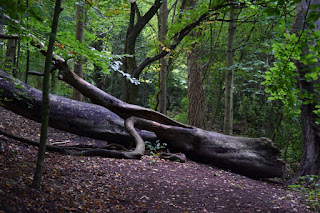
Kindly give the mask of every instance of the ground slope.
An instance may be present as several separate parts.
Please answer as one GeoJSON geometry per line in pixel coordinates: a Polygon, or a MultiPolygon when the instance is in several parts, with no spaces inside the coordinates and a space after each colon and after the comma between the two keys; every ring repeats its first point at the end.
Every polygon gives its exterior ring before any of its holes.
{"type": "MultiPolygon", "coordinates": [[[[295,193],[290,192],[283,186],[252,179],[215,168],[190,161],[183,163],[172,162],[146,156],[141,160],[132,160],[110,159],[95,157],[86,157],[64,156],[57,154],[47,153],[46,166],[42,190],[36,191],[30,188],[34,170],[37,150],[31,146],[26,146],[19,142],[0,136],[3,146],[4,152],[0,153],[0,212],[115,212],[227,212],[308,212],[307,207],[302,204],[303,200],[295,193]]],[[[0,107],[0,128],[15,134],[37,140],[39,137],[40,125],[6,110],[0,107]]],[[[71,144],[80,143],[103,145],[104,142],[76,136],[71,134],[59,131],[51,128],[49,135],[49,143],[71,144]]]]}

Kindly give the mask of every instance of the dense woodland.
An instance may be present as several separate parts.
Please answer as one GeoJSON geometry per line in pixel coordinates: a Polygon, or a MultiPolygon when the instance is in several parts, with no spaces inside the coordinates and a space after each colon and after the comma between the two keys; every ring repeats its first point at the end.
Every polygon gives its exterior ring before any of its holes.
{"type": "MultiPolygon", "coordinates": [[[[0,0],[0,62],[1,78],[11,83],[18,79],[28,85],[43,91],[44,105],[46,91],[56,95],[88,103],[93,103],[106,107],[126,121],[126,127],[130,130],[129,123],[138,123],[139,128],[155,132],[160,139],[174,140],[174,135],[183,141],[186,129],[195,127],[199,128],[195,134],[206,135],[215,132],[246,138],[258,138],[256,143],[263,141],[262,137],[268,138],[274,143],[268,142],[262,146],[280,148],[280,157],[285,164],[284,172],[280,172],[282,177],[293,182],[297,181],[299,176],[320,175],[320,72],[319,61],[320,47],[319,18],[320,0],[269,0],[265,1],[235,0],[162,0],[134,1],[74,0],[62,1],[44,0],[6,1],[0,0]],[[167,128],[173,128],[171,135],[162,132],[167,128]],[[121,109],[111,104],[120,100],[121,109]],[[130,114],[143,119],[129,120],[130,114]],[[100,90],[114,97],[101,96],[100,90]],[[155,110],[146,115],[142,112],[147,109],[155,110]],[[154,118],[158,126],[147,123],[154,118]],[[162,114],[168,117],[162,118],[162,114]]],[[[9,102],[6,90],[9,84],[0,84],[0,105],[15,112],[22,109],[13,109],[9,102]]],[[[182,148],[190,158],[198,159],[197,154],[190,154],[186,148],[182,148]]],[[[28,115],[30,119],[49,123],[42,118],[28,115]]],[[[143,138],[153,139],[153,135],[145,131],[143,138]]],[[[236,141],[236,137],[226,136],[225,141],[236,141]]],[[[153,146],[166,146],[156,139],[153,146]]],[[[281,163],[265,166],[272,170],[281,163]]],[[[274,149],[270,148],[272,153],[265,155],[275,157],[274,149]]],[[[211,135],[202,141],[213,139],[217,136],[211,135]]],[[[231,167],[228,162],[221,165],[227,168],[231,167]]],[[[46,141],[46,134],[44,129],[42,140],[46,141]]],[[[139,152],[138,141],[134,153],[139,152]]],[[[271,176],[279,176],[275,170],[271,176]]],[[[79,108],[87,109],[85,103],[79,108]]],[[[21,89],[13,86],[10,90],[21,89]]],[[[175,150],[184,145],[176,145],[175,150]]]]}

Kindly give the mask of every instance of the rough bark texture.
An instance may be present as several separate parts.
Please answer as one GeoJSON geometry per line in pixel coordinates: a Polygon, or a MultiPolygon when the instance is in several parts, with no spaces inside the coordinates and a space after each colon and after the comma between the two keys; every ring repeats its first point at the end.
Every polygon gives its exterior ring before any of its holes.
{"type": "Polygon", "coordinates": [[[172,150],[185,153],[187,157],[196,161],[219,166],[223,168],[231,170],[241,174],[256,178],[265,177],[274,177],[282,175],[282,170],[283,162],[274,157],[280,154],[279,149],[275,148],[270,140],[266,138],[249,138],[228,136],[214,132],[206,131],[198,128],[188,129],[179,127],[163,125],[153,121],[142,119],[136,119],[136,126],[139,128],[147,129],[156,133],[159,138],[167,143],[172,150]]]}
{"type": "MultiPolygon", "coordinates": [[[[203,86],[202,82],[203,82],[202,72],[201,55],[201,51],[199,46],[196,42],[190,46],[187,51],[187,60],[188,82],[188,100],[189,98],[188,107],[188,121],[190,125],[202,128],[204,127],[204,97],[203,86]]],[[[181,8],[183,10],[191,10],[197,5],[198,1],[196,0],[183,0],[181,8]]],[[[199,30],[197,31],[193,31],[188,35],[192,38],[196,38],[200,36],[199,30]]]]}
{"type": "MultiPolygon", "coordinates": [[[[319,98],[313,103],[305,104],[301,104],[301,123],[303,135],[302,139],[303,143],[303,149],[302,156],[298,172],[292,182],[295,182],[300,176],[309,175],[320,175],[320,126],[316,123],[317,117],[313,111],[316,110],[315,105],[320,102],[319,98]]],[[[306,21],[307,15],[305,15],[312,11],[310,9],[310,5],[315,4],[320,4],[320,0],[304,0],[297,5],[296,16],[294,21],[292,25],[292,30],[298,37],[303,31],[309,29],[306,21]]],[[[315,94],[315,96],[320,97],[320,93],[316,91],[314,87],[315,83],[320,84],[320,79],[313,81],[304,81],[305,74],[309,73],[312,66],[319,66],[319,63],[312,65],[306,65],[300,62],[296,61],[297,70],[299,74],[298,83],[298,87],[302,93],[315,94]]],[[[316,30],[320,30],[320,18],[315,24],[317,28],[316,30]]],[[[303,53],[308,53],[309,51],[307,47],[303,51],[303,53]]]]}
{"type": "MultiPolygon", "coordinates": [[[[132,140],[130,136],[126,131],[124,127],[124,120],[106,108],[96,105],[81,102],[54,95],[50,95],[50,111],[49,126],[79,135],[106,141],[110,143],[118,143],[127,146],[131,144],[132,140]]],[[[0,71],[0,102],[4,108],[37,122],[41,122],[41,100],[42,92],[23,83],[0,71]]],[[[156,138],[155,134],[144,131],[140,131],[139,134],[146,140],[154,141],[156,138]]]]}
{"type": "MultiPolygon", "coordinates": [[[[271,141],[265,138],[257,138],[259,139],[227,136],[218,133],[205,131],[200,129],[186,126],[176,123],[157,112],[133,105],[126,104],[124,105],[113,106],[113,110],[118,112],[125,117],[129,115],[146,118],[147,119],[135,118],[130,123],[136,127],[154,132],[158,138],[167,143],[169,147],[172,151],[181,152],[185,153],[187,157],[196,161],[218,166],[252,177],[257,178],[281,176],[282,172],[283,163],[276,158],[279,153],[278,149],[274,147],[271,141]],[[151,120],[157,120],[157,122],[151,120]]],[[[81,135],[106,140],[113,143],[118,143],[126,146],[130,144],[131,140],[124,127],[124,122],[119,116],[104,108],[96,105],[80,102],[57,96],[51,95],[50,126],[81,135]]],[[[10,76],[0,71],[0,98],[5,108],[31,119],[39,121],[39,113],[41,105],[41,92],[22,83],[14,79],[10,76]]],[[[98,96],[106,102],[115,102],[124,103],[119,100],[103,92],[93,86],[86,85],[91,92],[92,96],[98,96]]],[[[157,139],[153,133],[144,131],[138,131],[144,140],[157,139]]],[[[104,157],[112,157],[114,153],[118,157],[119,152],[111,153],[104,152],[104,157]]],[[[97,150],[87,155],[98,155],[104,150],[97,150]]],[[[82,83],[73,79],[75,86],[82,83]]],[[[80,88],[84,89],[80,86],[76,88],[81,92],[80,88]]]]}
{"type": "Polygon", "coordinates": [[[187,66],[188,74],[188,97],[189,101],[188,106],[188,119],[189,125],[195,126],[203,129],[204,123],[204,97],[202,83],[202,67],[200,61],[201,53],[200,48],[195,45],[193,45],[187,54],[187,60],[188,68],[187,66]]]}

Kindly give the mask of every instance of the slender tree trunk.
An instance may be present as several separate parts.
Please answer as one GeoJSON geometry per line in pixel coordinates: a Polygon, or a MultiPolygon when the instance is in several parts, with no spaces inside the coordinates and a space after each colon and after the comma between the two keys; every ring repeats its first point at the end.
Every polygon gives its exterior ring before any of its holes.
{"type": "Polygon", "coordinates": [[[12,73],[13,76],[16,77],[17,77],[16,68],[15,70],[16,58],[16,46],[17,40],[15,39],[8,39],[7,43],[6,56],[5,69],[6,67],[7,72],[12,73]]]}
{"type": "MultiPolygon", "coordinates": [[[[94,73],[93,73],[95,85],[102,90],[106,89],[105,88],[105,86],[102,77],[103,79],[102,72],[101,74],[102,69],[101,67],[94,64],[94,73]]],[[[92,44],[92,48],[93,46],[97,51],[101,52],[103,50],[102,46],[103,42],[98,35],[99,39],[97,41],[92,44]]]]}
{"type": "Polygon", "coordinates": [[[223,133],[228,135],[232,135],[233,127],[233,70],[232,65],[233,67],[234,47],[235,22],[234,24],[235,13],[233,9],[230,12],[230,21],[228,30],[227,47],[226,61],[227,69],[226,73],[225,92],[225,99],[224,120],[224,124],[223,133]]]}
{"type": "Polygon", "coordinates": [[[27,83],[28,83],[28,73],[30,69],[30,54],[29,45],[29,41],[27,44],[26,50],[27,48],[26,52],[27,50],[26,57],[26,63],[25,74],[25,78],[24,82],[27,83]]]}
{"type": "MultiPolygon", "coordinates": [[[[0,52],[1,54],[0,63],[4,63],[5,62],[4,58],[5,58],[3,54],[4,48],[3,41],[4,40],[0,39],[0,52]]],[[[1,23],[0,25],[0,33],[3,34],[3,31],[4,27],[1,23]]],[[[0,20],[1,22],[1,17],[0,20]]]]}
{"type": "MultiPolygon", "coordinates": [[[[83,35],[84,31],[85,15],[84,2],[81,2],[76,5],[76,33],[75,37],[81,44],[83,41],[83,35]]],[[[83,58],[80,54],[80,56],[78,56],[78,59],[74,65],[74,72],[79,76],[82,78],[83,78],[83,58]]],[[[78,91],[74,89],[73,90],[73,99],[76,100],[83,101],[84,99],[83,95],[78,91]]]]}
{"type": "MultiPolygon", "coordinates": [[[[164,57],[159,60],[160,64],[159,79],[159,112],[166,114],[167,106],[166,101],[167,103],[167,82],[168,66],[168,62],[166,57],[164,57]]],[[[167,5],[167,0],[163,0],[160,8],[160,12],[158,18],[159,34],[160,50],[161,52],[164,47],[165,49],[165,41],[168,29],[168,15],[169,13],[167,5]]]]}
{"type": "MultiPolygon", "coordinates": [[[[316,123],[317,117],[313,111],[316,110],[315,105],[320,101],[319,98],[314,103],[304,104],[301,105],[301,123],[303,135],[302,137],[303,147],[302,157],[298,171],[295,178],[291,181],[293,182],[297,181],[299,176],[310,175],[320,175],[320,125],[316,123]]],[[[295,19],[292,25],[292,32],[298,36],[309,28],[306,21],[307,14],[311,12],[310,5],[315,4],[320,4],[320,0],[302,0],[297,6],[296,15],[295,19]]],[[[313,66],[319,66],[319,63],[312,65],[306,65],[298,61],[296,61],[297,70],[299,74],[299,78],[297,78],[298,83],[298,87],[302,93],[313,94],[317,97],[320,97],[319,91],[315,91],[314,84],[320,84],[320,79],[313,81],[308,81],[304,80],[306,74],[310,72],[310,68],[313,66]]],[[[315,22],[316,30],[320,30],[320,19],[315,22]]],[[[309,52],[308,47],[306,47],[302,52],[304,54],[309,52]]]]}
{"type": "Polygon", "coordinates": [[[17,54],[15,68],[17,73],[17,70],[19,70],[20,62],[21,47],[21,41],[19,40],[17,40],[17,54]]]}
{"type": "MultiPolygon", "coordinates": [[[[29,42],[27,42],[26,47],[26,61],[25,76],[24,82],[27,84],[28,82],[28,73],[30,69],[30,53],[29,46],[30,46],[29,42]]],[[[29,17],[29,0],[26,0],[27,11],[26,16],[27,14],[27,27],[28,29],[29,17]]]]}
{"type": "MultiPolygon", "coordinates": [[[[0,53],[2,53],[3,48],[2,39],[0,39],[0,53]]],[[[0,140],[0,153],[3,152],[2,142],[0,140]]],[[[0,32],[2,35],[3,31],[3,26],[4,25],[0,24],[0,32]]],[[[0,56],[1,57],[0,62],[0,63],[4,63],[3,59],[2,61],[3,55],[0,56]]],[[[0,20],[1,22],[1,17],[0,20]]]]}
{"type": "MultiPolygon", "coordinates": [[[[136,12],[135,8],[137,7],[136,3],[131,3],[131,7],[130,18],[128,27],[127,31],[125,44],[124,53],[127,54],[131,55],[131,57],[125,57],[124,60],[123,64],[124,72],[130,74],[132,78],[133,77],[134,71],[137,66],[135,57],[135,53],[136,37],[131,38],[131,34],[134,30],[135,24],[135,20],[136,12]]],[[[130,81],[125,77],[123,77],[122,86],[122,97],[123,101],[134,104],[136,102],[138,91],[138,87],[136,86],[131,85],[130,81]]]]}
{"type": "Polygon", "coordinates": [[[55,94],[56,90],[56,80],[57,82],[56,72],[54,71],[52,72],[51,73],[51,79],[50,88],[50,92],[51,94],[55,94]]]}
{"type": "Polygon", "coordinates": [[[46,56],[45,67],[43,81],[42,109],[41,130],[40,140],[40,144],[38,152],[36,167],[32,184],[33,188],[39,189],[40,187],[42,176],[44,169],[44,163],[46,147],[47,135],[47,131],[48,127],[50,107],[49,88],[50,73],[54,43],[55,42],[58,25],[59,15],[62,10],[61,5],[61,0],[56,0],[53,20],[52,25],[52,29],[50,35],[47,53],[46,56]]]}

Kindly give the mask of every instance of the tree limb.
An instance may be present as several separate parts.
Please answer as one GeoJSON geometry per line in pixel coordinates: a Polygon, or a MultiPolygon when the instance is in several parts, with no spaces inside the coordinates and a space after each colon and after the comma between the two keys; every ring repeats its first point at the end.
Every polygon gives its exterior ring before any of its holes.
{"type": "MultiPolygon", "coordinates": [[[[160,58],[164,57],[169,53],[175,49],[181,42],[185,36],[187,36],[189,32],[190,32],[202,22],[212,15],[211,11],[209,11],[205,13],[198,19],[194,22],[190,24],[177,33],[173,36],[175,42],[168,47],[169,48],[164,49],[158,54],[152,57],[149,57],[147,58],[142,62],[140,64],[134,71],[133,77],[134,76],[139,76],[145,67],[146,67],[155,61],[159,60],[160,58]]],[[[215,13],[216,16],[219,13],[215,13]]]]}

